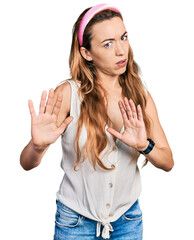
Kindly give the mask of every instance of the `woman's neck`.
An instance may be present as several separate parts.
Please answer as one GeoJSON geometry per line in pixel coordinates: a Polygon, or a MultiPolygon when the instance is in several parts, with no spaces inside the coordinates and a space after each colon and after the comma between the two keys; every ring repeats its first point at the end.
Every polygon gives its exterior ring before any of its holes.
{"type": "Polygon", "coordinates": [[[119,83],[119,79],[118,75],[114,76],[106,75],[100,75],[102,76],[98,76],[98,80],[97,80],[101,85],[104,88],[108,91],[111,91],[117,89],[121,87],[119,83]]]}

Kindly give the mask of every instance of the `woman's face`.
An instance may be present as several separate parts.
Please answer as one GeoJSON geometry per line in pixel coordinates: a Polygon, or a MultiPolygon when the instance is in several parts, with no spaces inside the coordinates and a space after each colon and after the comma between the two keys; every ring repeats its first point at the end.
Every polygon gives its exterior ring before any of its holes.
{"type": "Polygon", "coordinates": [[[92,31],[91,50],[85,52],[85,57],[90,61],[92,60],[96,67],[99,74],[102,75],[102,74],[114,76],[123,74],[126,70],[126,67],[128,59],[129,44],[126,29],[122,20],[120,17],[115,17],[111,19],[103,21],[104,22],[97,23],[92,27],[92,31]]]}

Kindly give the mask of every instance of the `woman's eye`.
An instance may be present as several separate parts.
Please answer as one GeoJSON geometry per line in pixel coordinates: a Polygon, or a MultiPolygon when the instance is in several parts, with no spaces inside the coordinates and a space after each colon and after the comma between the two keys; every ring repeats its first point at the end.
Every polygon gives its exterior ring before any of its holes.
{"type": "Polygon", "coordinates": [[[106,48],[109,48],[111,46],[111,42],[109,42],[103,46],[106,48]]]}
{"type": "Polygon", "coordinates": [[[127,40],[127,35],[123,36],[122,36],[121,40],[124,40],[122,41],[127,40]]]}

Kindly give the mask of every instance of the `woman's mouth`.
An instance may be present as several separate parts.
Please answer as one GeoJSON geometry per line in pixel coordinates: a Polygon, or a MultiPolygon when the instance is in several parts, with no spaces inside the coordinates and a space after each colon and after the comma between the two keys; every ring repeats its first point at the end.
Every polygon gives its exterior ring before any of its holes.
{"type": "Polygon", "coordinates": [[[122,60],[116,63],[119,67],[125,67],[127,63],[127,59],[123,59],[125,60],[122,60]]]}

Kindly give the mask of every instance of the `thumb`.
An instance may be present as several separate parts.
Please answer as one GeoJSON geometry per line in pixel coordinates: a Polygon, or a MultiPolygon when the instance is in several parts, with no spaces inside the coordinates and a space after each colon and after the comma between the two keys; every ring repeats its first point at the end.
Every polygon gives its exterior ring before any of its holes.
{"type": "Polygon", "coordinates": [[[70,116],[68,117],[63,121],[59,127],[60,132],[63,133],[66,128],[71,122],[73,119],[73,118],[74,117],[70,116]]]}
{"type": "Polygon", "coordinates": [[[122,135],[122,134],[112,128],[109,127],[105,130],[115,137],[119,139],[121,139],[122,135]]]}

